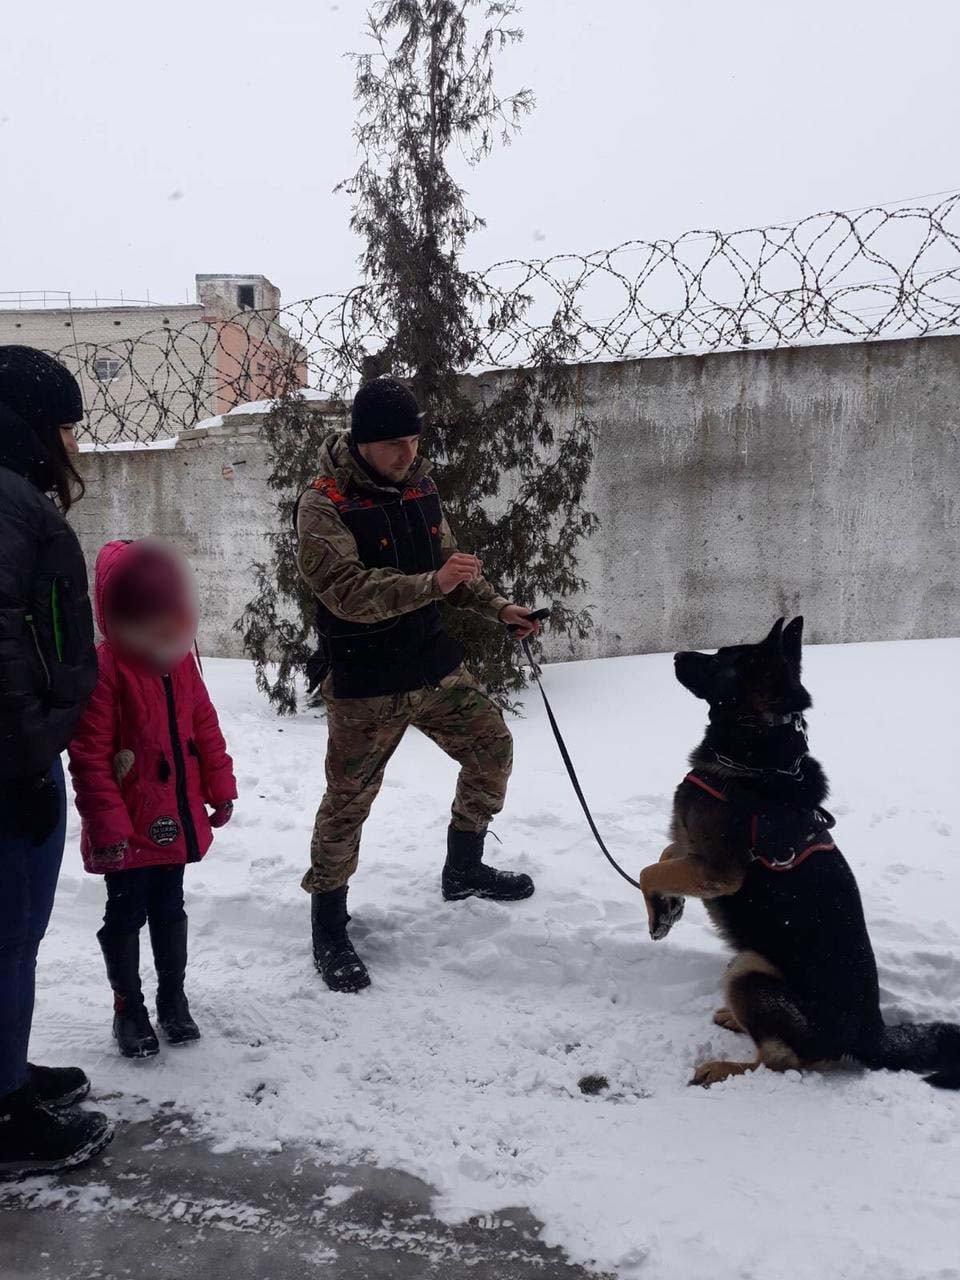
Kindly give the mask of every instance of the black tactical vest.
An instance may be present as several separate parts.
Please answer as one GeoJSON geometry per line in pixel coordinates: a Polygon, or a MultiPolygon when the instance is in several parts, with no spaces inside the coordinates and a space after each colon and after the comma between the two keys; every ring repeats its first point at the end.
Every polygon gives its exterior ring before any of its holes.
{"type": "MultiPolygon", "coordinates": [[[[443,631],[439,602],[377,623],[364,624],[340,619],[318,601],[317,626],[330,667],[334,697],[374,697],[435,685],[459,666],[464,656],[458,643],[443,631]]],[[[403,489],[341,492],[334,478],[321,476],[312,485],[332,502],[357,544],[360,559],[366,568],[388,568],[406,574],[430,573],[442,566],[441,535],[442,510],[435,482],[426,475],[403,489]]]]}

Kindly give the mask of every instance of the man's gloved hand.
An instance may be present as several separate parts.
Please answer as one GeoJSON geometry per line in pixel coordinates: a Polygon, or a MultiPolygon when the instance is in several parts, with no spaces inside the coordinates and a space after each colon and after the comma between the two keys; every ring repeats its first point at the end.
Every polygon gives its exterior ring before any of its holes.
{"type": "Polygon", "coordinates": [[[10,798],[8,809],[10,823],[13,834],[27,838],[36,847],[42,845],[54,833],[61,818],[61,795],[49,772],[22,783],[13,784],[16,792],[10,798]]]}
{"type": "Polygon", "coordinates": [[[213,828],[220,828],[226,825],[230,820],[233,814],[234,805],[232,801],[228,801],[223,804],[216,807],[210,816],[210,823],[213,828]]]}

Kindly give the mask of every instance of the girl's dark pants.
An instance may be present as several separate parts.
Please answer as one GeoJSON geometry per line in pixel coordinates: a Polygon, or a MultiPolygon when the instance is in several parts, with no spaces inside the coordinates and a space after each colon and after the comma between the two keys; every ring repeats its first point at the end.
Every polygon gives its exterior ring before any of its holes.
{"type": "Polygon", "coordinates": [[[138,868],[106,874],[107,902],[100,938],[138,933],[148,921],[153,931],[177,923],[185,918],[183,893],[184,865],[138,868]]]}

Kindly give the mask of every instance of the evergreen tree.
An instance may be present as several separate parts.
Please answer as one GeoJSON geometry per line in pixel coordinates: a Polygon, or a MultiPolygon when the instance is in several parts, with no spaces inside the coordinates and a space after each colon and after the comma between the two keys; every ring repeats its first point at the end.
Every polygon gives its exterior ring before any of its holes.
{"type": "MultiPolygon", "coordinates": [[[[531,300],[525,296],[498,295],[460,263],[469,235],[483,225],[447,165],[455,151],[475,166],[498,141],[508,142],[534,101],[527,90],[502,97],[494,82],[495,54],[522,36],[512,24],[517,0],[385,0],[368,15],[372,51],[356,56],[360,167],[342,187],[354,200],[351,224],[363,241],[364,288],[351,299],[353,329],[380,336],[375,352],[344,344],[336,380],[352,365],[362,380],[388,373],[408,380],[426,414],[422,449],[433,460],[447,515],[462,548],[483,558],[486,576],[510,599],[553,608],[552,629],[584,636],[591,619],[563,602],[584,585],[577,571],[577,544],[596,527],[582,500],[593,457],[593,432],[574,369],[563,363],[570,350],[562,312],[555,315],[527,366],[476,380],[463,378],[463,371],[482,363],[485,333],[509,327],[531,300]]],[[[292,676],[307,654],[313,611],[294,575],[292,530],[275,538],[273,567],[259,566],[259,595],[241,619],[247,649],[257,660],[259,682],[282,712],[296,707],[292,676]],[[265,665],[273,649],[281,652],[281,669],[273,682],[265,665]]],[[[446,625],[464,641],[472,667],[502,701],[524,683],[507,633],[465,612],[449,609],[446,625]]],[[[272,484],[286,494],[280,509],[292,510],[293,488],[310,482],[313,441],[291,438],[300,426],[300,412],[279,407],[268,426],[275,460],[272,484]]]]}
{"type": "Polygon", "coordinates": [[[256,594],[234,627],[242,634],[245,652],[254,660],[257,685],[280,714],[293,714],[298,708],[297,675],[305,670],[317,643],[314,634],[315,604],[297,569],[297,542],[293,520],[297,497],[314,477],[321,446],[330,431],[330,419],[315,412],[310,403],[296,394],[291,375],[285,395],[281,393],[271,411],[264,418],[262,433],[270,450],[271,468],[267,485],[278,494],[276,528],[269,536],[271,560],[254,564],[256,594]]]}

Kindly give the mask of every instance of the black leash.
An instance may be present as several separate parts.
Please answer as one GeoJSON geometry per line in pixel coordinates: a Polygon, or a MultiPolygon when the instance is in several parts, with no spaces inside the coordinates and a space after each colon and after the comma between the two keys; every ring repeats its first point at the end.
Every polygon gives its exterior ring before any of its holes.
{"type": "Polygon", "coordinates": [[[584,794],[571,757],[562,735],[551,705],[541,680],[541,670],[535,659],[528,639],[524,638],[521,642],[522,647],[541,695],[550,725],[568,775],[588,824],[599,847],[607,860],[617,873],[633,887],[640,889],[639,882],[630,876],[620,865],[608,850],[595,822],[584,794]]]}

